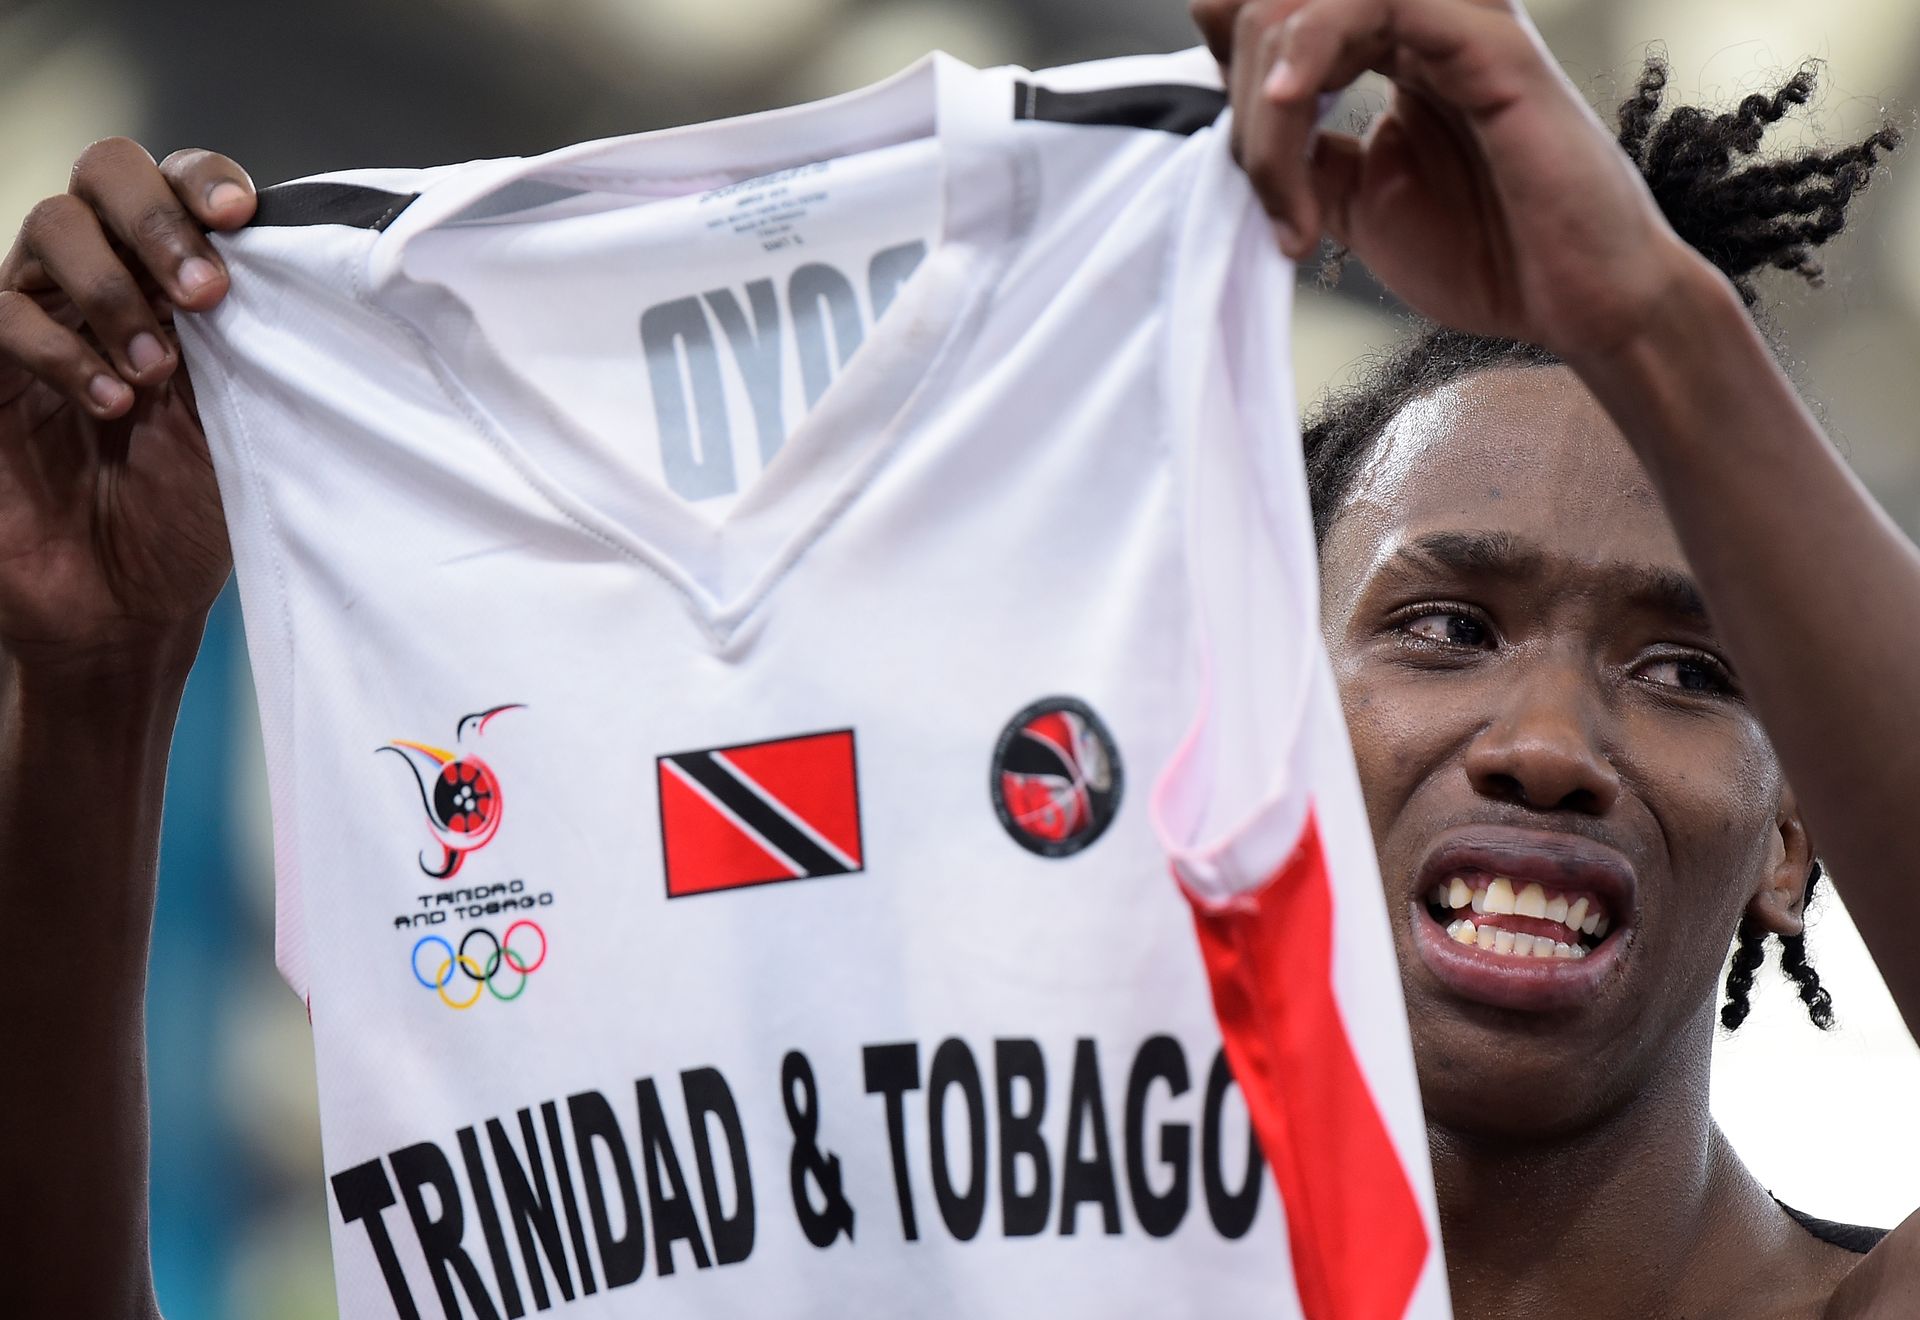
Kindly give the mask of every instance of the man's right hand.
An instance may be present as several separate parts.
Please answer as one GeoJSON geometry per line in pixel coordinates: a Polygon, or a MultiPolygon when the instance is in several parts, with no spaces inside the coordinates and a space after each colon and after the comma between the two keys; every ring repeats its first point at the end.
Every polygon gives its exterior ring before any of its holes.
{"type": "Polygon", "coordinates": [[[1289,257],[1309,257],[1325,234],[1352,251],[1386,287],[1424,317],[1459,331],[1541,345],[1575,367],[1619,352],[1675,306],[1703,303],[1717,311],[1733,292],[1706,261],[1676,235],[1639,172],[1554,59],[1519,0],[1189,0],[1191,11],[1226,72],[1233,106],[1232,144],[1289,257]],[[1340,91],[1371,68],[1392,84],[1387,107],[1359,137],[1316,127],[1323,95],[1340,91]]]}
{"type": "Polygon", "coordinates": [[[190,652],[230,568],[230,553],[205,438],[172,324],[174,308],[204,312],[225,297],[229,277],[204,232],[242,227],[255,212],[255,189],[245,172],[227,158],[203,151],[178,152],[161,165],[130,139],[107,139],[86,149],[73,168],[70,191],[33,207],[0,268],[0,658],[31,667],[141,669],[184,642],[190,652]]]}

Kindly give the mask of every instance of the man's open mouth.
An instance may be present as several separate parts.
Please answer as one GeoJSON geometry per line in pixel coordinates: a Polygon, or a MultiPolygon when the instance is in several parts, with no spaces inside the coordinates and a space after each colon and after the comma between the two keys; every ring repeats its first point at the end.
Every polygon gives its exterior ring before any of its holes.
{"type": "Polygon", "coordinates": [[[1415,951],[1434,978],[1461,997],[1501,1007],[1531,1011],[1582,1011],[1614,976],[1634,933],[1638,883],[1628,856],[1603,842],[1570,833],[1478,822],[1449,830],[1434,840],[1417,870],[1415,896],[1408,905],[1415,951]]]}
{"type": "Polygon", "coordinates": [[[1582,959],[1603,942],[1613,924],[1605,897],[1596,892],[1557,888],[1497,874],[1476,871],[1459,873],[1436,883],[1426,896],[1427,913],[1455,942],[1499,954],[1517,957],[1582,959]]]}

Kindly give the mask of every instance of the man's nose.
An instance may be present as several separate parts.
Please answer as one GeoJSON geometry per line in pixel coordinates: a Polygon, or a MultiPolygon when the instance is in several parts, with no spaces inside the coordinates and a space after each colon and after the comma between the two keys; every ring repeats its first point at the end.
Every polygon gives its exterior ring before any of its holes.
{"type": "Polygon", "coordinates": [[[1590,667],[1571,657],[1558,657],[1527,666],[1503,685],[1500,702],[1490,721],[1473,739],[1466,756],[1466,770],[1475,789],[1484,796],[1545,811],[1564,810],[1602,817],[1618,798],[1620,782],[1602,736],[1607,707],[1590,667]]]}

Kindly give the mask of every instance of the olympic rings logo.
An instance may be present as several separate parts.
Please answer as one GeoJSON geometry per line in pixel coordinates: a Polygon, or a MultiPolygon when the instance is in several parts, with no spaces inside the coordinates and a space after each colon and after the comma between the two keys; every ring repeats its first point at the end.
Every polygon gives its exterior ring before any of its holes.
{"type": "Polygon", "coordinates": [[[415,943],[409,960],[415,979],[425,988],[436,992],[443,1003],[455,1010],[471,1009],[486,992],[507,1003],[522,995],[530,978],[545,962],[549,946],[543,929],[532,920],[520,919],[508,927],[503,937],[495,937],[488,928],[475,926],[466,932],[457,949],[441,935],[426,935],[415,943]],[[436,944],[443,953],[431,978],[423,974],[419,956],[423,948],[436,944]],[[474,988],[460,998],[448,992],[456,978],[456,968],[474,988]],[[531,934],[521,940],[523,948],[538,939],[538,957],[530,957],[512,944],[514,939],[523,929],[531,934]],[[467,951],[477,937],[491,943],[492,949],[482,960],[467,951]],[[498,984],[504,970],[519,974],[520,979],[509,992],[503,992],[498,984]]]}

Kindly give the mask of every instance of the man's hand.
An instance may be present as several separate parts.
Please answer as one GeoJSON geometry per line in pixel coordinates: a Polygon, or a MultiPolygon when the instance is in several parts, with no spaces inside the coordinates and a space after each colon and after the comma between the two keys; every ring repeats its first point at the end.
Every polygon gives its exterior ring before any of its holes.
{"type": "Polygon", "coordinates": [[[0,268],[0,656],[28,666],[138,668],[185,636],[195,639],[231,565],[216,485],[172,323],[174,308],[204,312],[226,295],[227,275],[203,230],[239,228],[254,214],[254,189],[245,172],[228,159],[203,151],[178,152],[159,167],[141,147],[127,139],[107,139],[85,150],[74,167],[70,191],[33,208],[0,268]]]}
{"type": "Polygon", "coordinates": [[[1234,112],[1234,149],[1272,218],[1283,249],[1296,260],[1310,254],[1324,233],[1352,250],[1388,287],[1424,316],[1464,330],[1536,343],[1570,360],[1615,350],[1676,287],[1697,277],[1702,260],[1674,235],[1634,167],[1554,62],[1517,0],[1192,0],[1191,11],[1227,74],[1234,112]],[[1394,84],[1390,105],[1361,138],[1315,129],[1318,98],[1346,86],[1368,69],[1384,74],[1394,84]]]}

